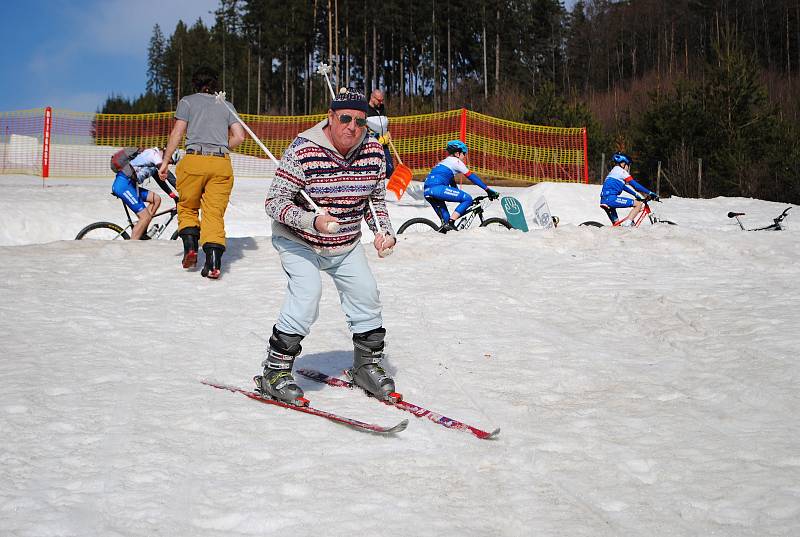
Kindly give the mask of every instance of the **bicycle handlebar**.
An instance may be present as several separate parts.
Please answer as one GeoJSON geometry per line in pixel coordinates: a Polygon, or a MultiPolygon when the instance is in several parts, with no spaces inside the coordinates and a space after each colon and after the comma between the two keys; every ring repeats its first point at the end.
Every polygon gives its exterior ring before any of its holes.
{"type": "Polygon", "coordinates": [[[477,205],[484,201],[485,200],[489,200],[487,201],[492,202],[497,200],[500,198],[491,198],[487,195],[481,195],[473,198],[472,206],[473,205],[477,205]]]}
{"type": "Polygon", "coordinates": [[[793,207],[789,206],[791,207],[787,207],[775,220],[776,223],[778,223],[782,221],[787,215],[788,211],[793,207]]]}

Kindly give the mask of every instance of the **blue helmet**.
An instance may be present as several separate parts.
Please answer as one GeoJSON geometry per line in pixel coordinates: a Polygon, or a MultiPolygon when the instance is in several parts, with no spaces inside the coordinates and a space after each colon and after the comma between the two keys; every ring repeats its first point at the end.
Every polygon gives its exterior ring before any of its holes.
{"type": "Polygon", "coordinates": [[[617,152],[612,155],[612,159],[617,165],[626,164],[629,166],[632,164],[632,160],[625,153],[617,152]]]}
{"type": "Polygon", "coordinates": [[[448,153],[452,155],[453,154],[459,152],[466,154],[468,153],[468,149],[467,145],[463,142],[459,140],[452,140],[447,143],[446,149],[448,153]]]}

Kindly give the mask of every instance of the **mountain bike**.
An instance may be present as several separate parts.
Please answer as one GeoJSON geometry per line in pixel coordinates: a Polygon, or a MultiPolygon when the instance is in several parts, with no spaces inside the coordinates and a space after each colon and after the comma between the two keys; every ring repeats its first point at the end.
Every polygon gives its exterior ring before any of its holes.
{"type": "Polygon", "coordinates": [[[779,216],[773,219],[773,223],[767,226],[763,227],[750,229],[746,229],[739,218],[741,216],[743,216],[747,213],[728,212],[728,218],[735,218],[739,225],[742,230],[748,231],[771,230],[783,230],[781,223],[787,216],[788,212],[792,207],[787,207],[779,216]]]}
{"type": "MultiPolygon", "coordinates": [[[[454,223],[455,230],[464,230],[470,227],[476,216],[480,222],[478,227],[499,226],[509,229],[513,228],[505,218],[496,217],[484,218],[484,213],[492,201],[486,195],[475,197],[470,205],[460,217],[454,223]]],[[[407,231],[412,232],[423,232],[438,231],[446,234],[446,231],[440,231],[445,222],[441,216],[437,213],[440,221],[438,224],[431,220],[422,217],[412,218],[401,225],[397,232],[398,234],[402,234],[407,231]]]]}
{"type": "MultiPolygon", "coordinates": [[[[650,201],[661,201],[650,196],[646,196],[642,201],[643,205],[642,209],[636,217],[631,227],[639,227],[646,217],[651,225],[658,224],[676,225],[676,223],[671,221],[658,218],[653,211],[649,204],[650,201]]],[[[579,224],[581,226],[604,227],[604,224],[594,221],[587,221],[579,224]]],[[[611,209],[601,203],[601,207],[609,214],[609,218],[611,219],[611,209]]],[[[617,227],[622,227],[623,219],[620,219],[611,225],[617,227]]]]}
{"type": "MultiPolygon", "coordinates": [[[[129,240],[131,231],[135,223],[131,215],[131,211],[124,202],[121,202],[125,210],[128,222],[125,227],[114,223],[103,221],[93,223],[83,228],[76,236],[74,240],[129,240]]],[[[159,239],[173,220],[177,215],[177,205],[169,209],[161,211],[155,214],[147,231],[143,234],[142,239],[159,239]]],[[[179,237],[177,228],[170,237],[170,240],[175,240],[179,237]]]]}

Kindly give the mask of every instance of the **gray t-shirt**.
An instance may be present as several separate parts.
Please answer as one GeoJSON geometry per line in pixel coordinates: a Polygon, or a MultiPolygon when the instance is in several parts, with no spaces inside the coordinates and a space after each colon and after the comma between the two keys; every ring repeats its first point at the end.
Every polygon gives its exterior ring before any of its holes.
{"type": "MultiPolygon", "coordinates": [[[[185,147],[198,146],[228,149],[228,136],[229,126],[237,122],[233,113],[222,103],[216,101],[215,94],[197,93],[182,98],[179,102],[175,115],[176,119],[183,120],[188,123],[186,134],[185,147]]],[[[230,102],[225,101],[229,106],[233,107],[230,102]]]]}

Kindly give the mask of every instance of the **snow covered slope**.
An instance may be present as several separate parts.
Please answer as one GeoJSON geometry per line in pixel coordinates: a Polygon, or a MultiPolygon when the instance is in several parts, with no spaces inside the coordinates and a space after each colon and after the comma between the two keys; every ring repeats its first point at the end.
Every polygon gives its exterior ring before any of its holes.
{"type": "MultiPolygon", "coordinates": [[[[417,536],[666,535],[784,536],[800,534],[800,414],[798,348],[800,317],[800,214],[790,216],[784,232],[743,232],[725,216],[728,210],[747,212],[744,222],[764,226],[787,205],[744,199],[668,199],[654,209],[679,225],[622,229],[577,227],[579,221],[606,218],[597,206],[597,186],[545,184],[525,189],[500,189],[521,199],[528,213],[542,194],[563,224],[554,231],[521,232],[484,229],[445,234],[402,235],[391,258],[369,257],[381,289],[391,370],[405,398],[487,430],[502,427],[500,438],[488,442],[413,417],[350,392],[298,379],[315,406],[386,425],[410,416],[409,429],[391,439],[361,433],[321,419],[260,404],[201,384],[202,377],[246,386],[260,369],[264,344],[283,298],[285,278],[270,242],[263,206],[265,182],[238,181],[227,216],[229,239],[222,280],[212,282],[179,268],[180,245],[170,241],[91,242],[70,240],[84,225],[97,220],[121,221],[122,206],[108,194],[110,181],[82,180],[41,183],[37,178],[0,177],[0,534],[18,536],[234,536],[294,534],[344,536],[394,533],[417,536]]],[[[320,316],[297,364],[334,374],[351,364],[352,346],[334,288],[326,279],[320,316]]],[[[405,201],[389,207],[395,226],[414,216],[434,216],[430,208],[405,201]]]]}

